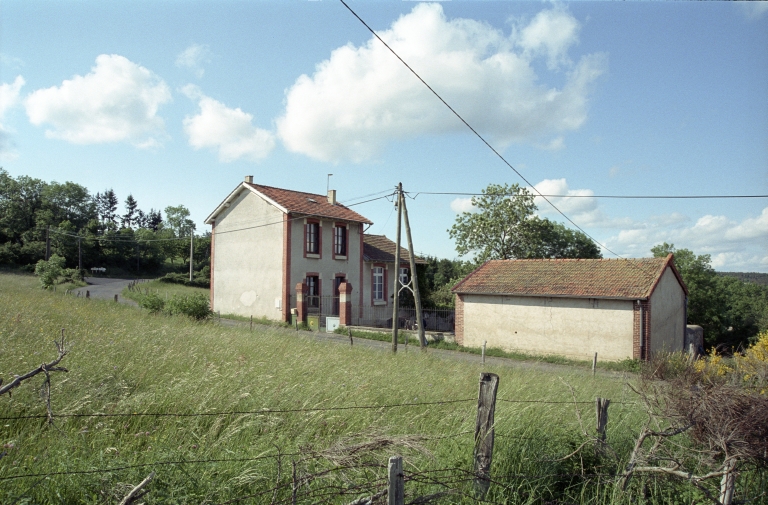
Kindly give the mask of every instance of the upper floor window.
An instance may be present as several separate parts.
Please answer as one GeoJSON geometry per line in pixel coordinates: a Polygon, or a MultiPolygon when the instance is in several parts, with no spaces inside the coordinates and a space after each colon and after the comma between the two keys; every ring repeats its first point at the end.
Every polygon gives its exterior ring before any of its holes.
{"type": "Polygon", "coordinates": [[[334,228],[334,254],[337,256],[347,256],[347,230],[346,226],[342,225],[336,225],[334,228]]]}
{"type": "Polygon", "coordinates": [[[307,222],[305,225],[305,252],[309,254],[320,254],[320,227],[318,222],[307,222]]]}
{"type": "Polygon", "coordinates": [[[384,267],[373,267],[372,271],[373,273],[372,292],[372,296],[374,301],[384,301],[384,267]]]}

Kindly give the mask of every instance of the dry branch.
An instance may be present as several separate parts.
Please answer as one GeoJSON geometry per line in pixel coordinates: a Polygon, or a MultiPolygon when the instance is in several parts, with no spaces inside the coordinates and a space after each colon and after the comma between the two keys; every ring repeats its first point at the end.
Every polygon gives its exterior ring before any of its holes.
{"type": "MultiPolygon", "coordinates": [[[[56,366],[68,352],[64,345],[64,330],[62,327],[61,334],[61,341],[54,341],[58,350],[58,354],[57,358],[49,363],[43,363],[37,368],[21,376],[16,375],[13,381],[4,386],[0,387],[0,397],[7,392],[11,397],[11,391],[20,385],[23,381],[31,378],[40,373],[44,373],[47,377],[46,381],[50,389],[49,372],[69,372],[66,368],[56,366]]],[[[50,395],[48,401],[49,415],[50,413],[50,395]]]]}
{"type": "Polygon", "coordinates": [[[122,500],[119,505],[131,505],[134,501],[148,493],[149,491],[142,492],[142,489],[156,476],[154,471],[148,476],[140,483],[129,492],[122,500]]]}

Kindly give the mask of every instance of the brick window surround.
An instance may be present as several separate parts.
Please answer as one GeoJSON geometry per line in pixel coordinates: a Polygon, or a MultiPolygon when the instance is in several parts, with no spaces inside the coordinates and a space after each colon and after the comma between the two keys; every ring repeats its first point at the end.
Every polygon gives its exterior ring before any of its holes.
{"type": "Polygon", "coordinates": [[[341,259],[346,259],[348,256],[349,231],[348,226],[344,223],[335,223],[333,230],[333,257],[335,260],[338,256],[341,259]]]}
{"type": "Polygon", "coordinates": [[[317,258],[321,258],[322,244],[322,226],[318,220],[306,219],[304,227],[304,257],[317,258]]]}

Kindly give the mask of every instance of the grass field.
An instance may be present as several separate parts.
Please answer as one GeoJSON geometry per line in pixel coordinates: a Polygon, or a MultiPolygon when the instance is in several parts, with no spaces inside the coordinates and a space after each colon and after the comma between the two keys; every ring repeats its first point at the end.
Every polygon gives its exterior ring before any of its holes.
{"type": "Polygon", "coordinates": [[[496,437],[490,490],[485,499],[491,503],[689,503],[702,497],[685,483],[661,478],[635,478],[625,492],[610,475],[623,465],[645,417],[624,377],[595,376],[579,367],[566,372],[489,366],[416,352],[394,354],[361,346],[348,347],[314,339],[310,333],[262,326],[256,331],[146,313],[124,305],[41,291],[34,276],[0,274],[0,377],[5,383],[57,356],[53,341],[64,327],[69,354],[60,363],[70,371],[51,373],[51,403],[55,418],[53,426],[47,424],[39,374],[0,400],[0,504],[69,503],[114,504],[153,470],[156,474],[144,503],[292,503],[292,487],[299,503],[348,503],[358,497],[374,494],[385,486],[387,457],[403,454],[406,479],[406,503],[424,495],[452,490],[434,503],[475,503],[470,479],[479,372],[495,372],[500,378],[496,416],[496,437]],[[594,433],[594,397],[612,398],[607,434],[620,460],[596,456],[590,446],[578,456],[558,461],[585,441],[577,411],[587,433],[594,433]]]}

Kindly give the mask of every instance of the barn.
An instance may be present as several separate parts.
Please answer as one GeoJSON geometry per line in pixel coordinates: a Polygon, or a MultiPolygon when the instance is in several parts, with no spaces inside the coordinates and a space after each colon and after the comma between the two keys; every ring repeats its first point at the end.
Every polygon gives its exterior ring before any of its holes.
{"type": "Polygon", "coordinates": [[[664,258],[605,259],[541,259],[488,261],[452,288],[455,297],[456,315],[456,340],[460,345],[478,347],[485,342],[490,347],[539,355],[559,355],[576,359],[591,359],[597,352],[600,360],[647,359],[657,351],[683,351],[686,328],[687,289],[674,264],[674,258],[671,254],[664,258]]]}

